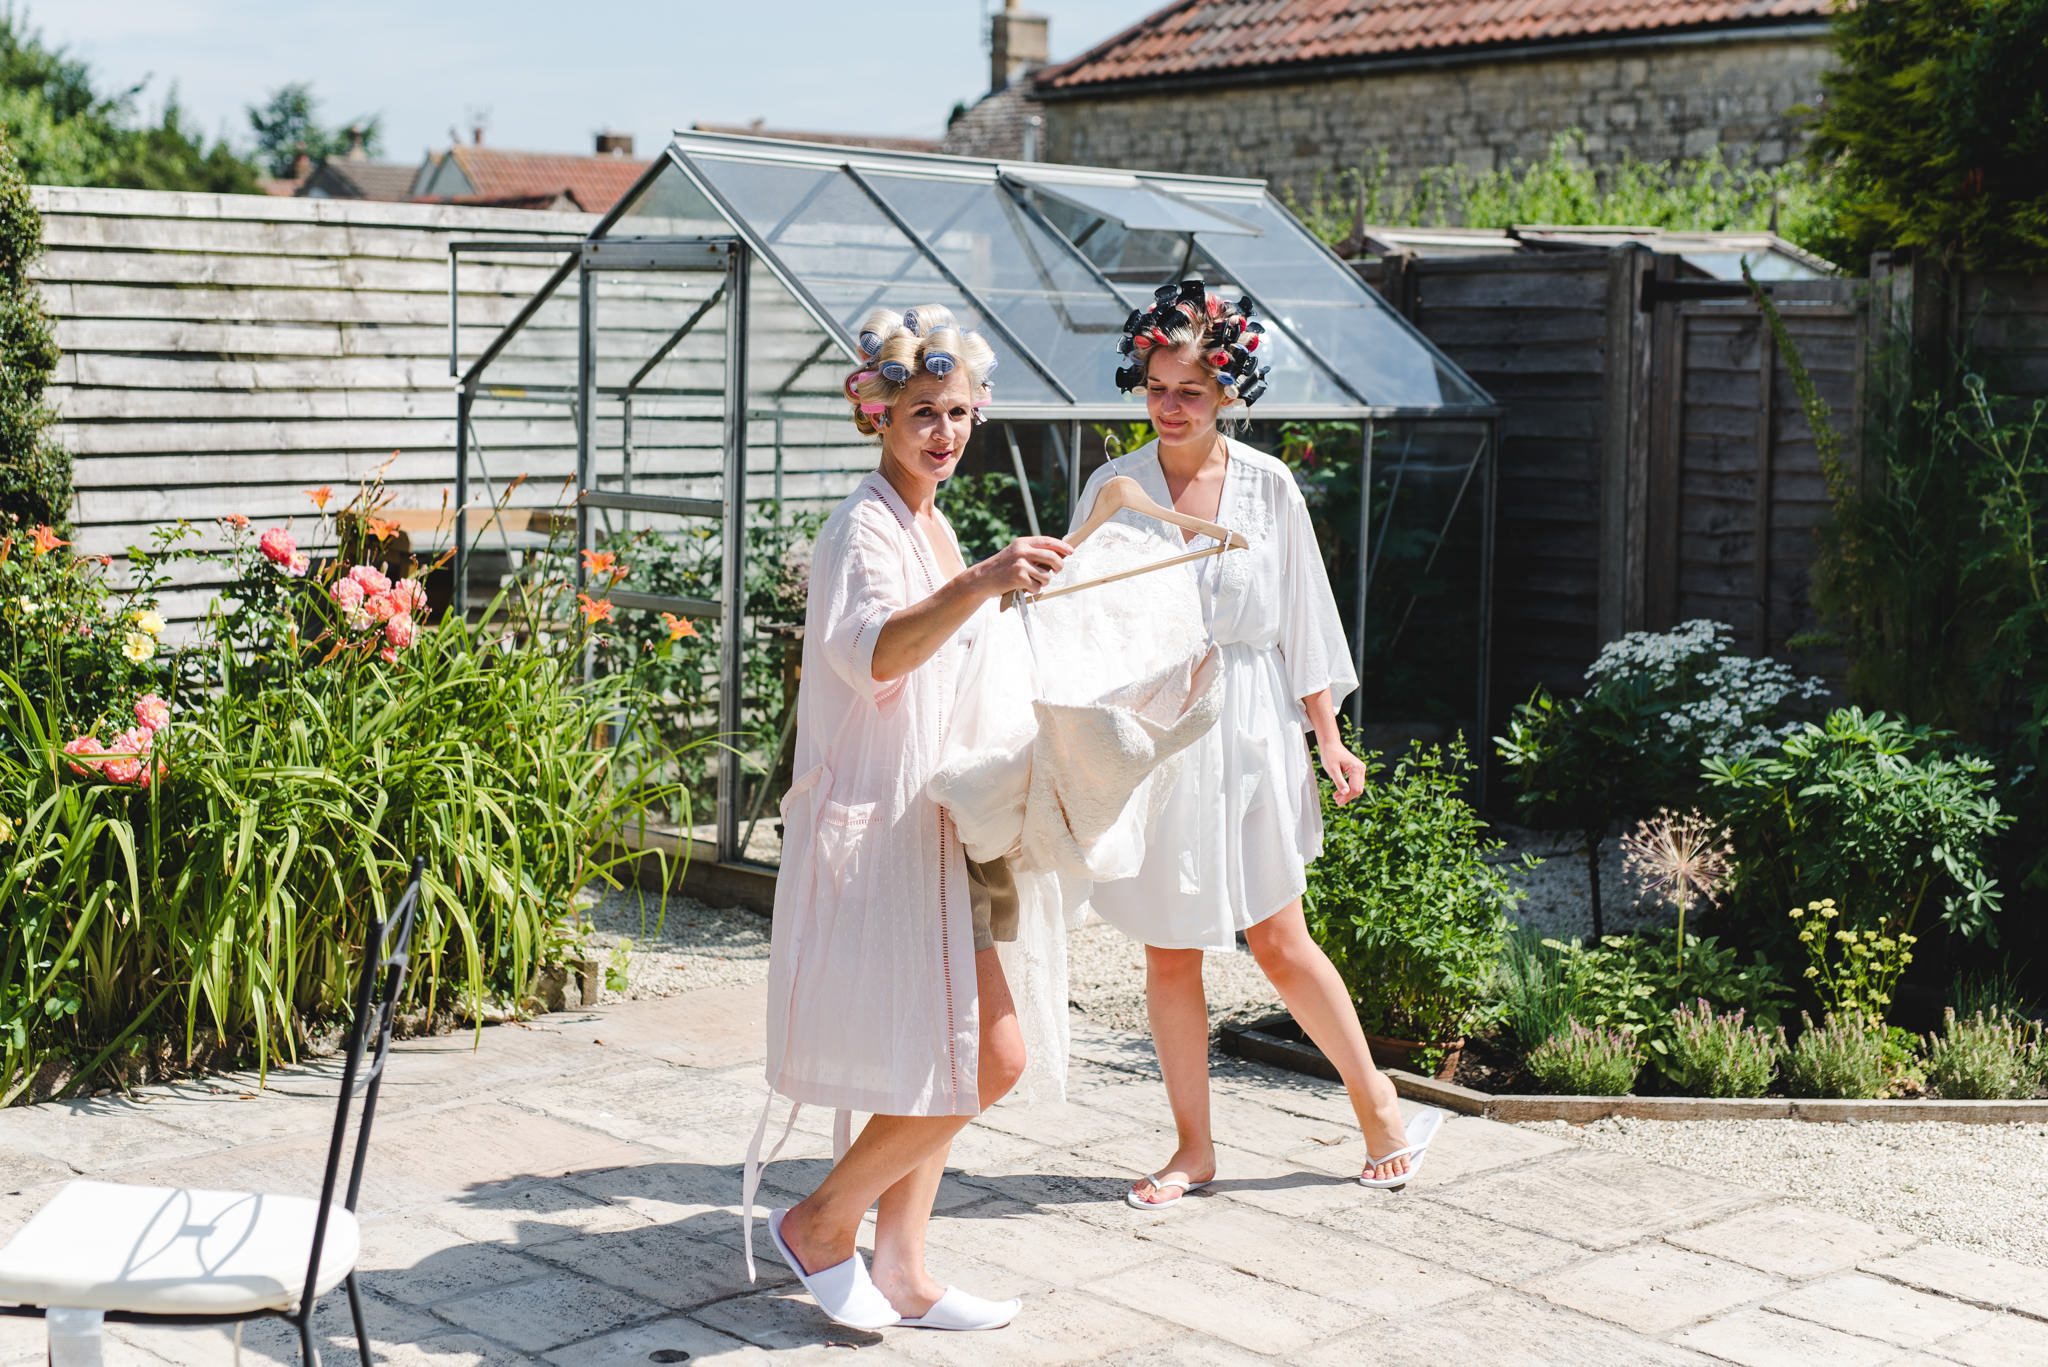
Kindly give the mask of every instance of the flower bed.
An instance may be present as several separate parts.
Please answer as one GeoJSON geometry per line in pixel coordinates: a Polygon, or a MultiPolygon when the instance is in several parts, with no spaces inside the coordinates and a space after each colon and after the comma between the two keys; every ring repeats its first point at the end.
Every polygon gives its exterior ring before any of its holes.
{"type": "Polygon", "coordinates": [[[650,734],[651,697],[625,674],[583,683],[579,663],[591,627],[568,610],[563,579],[516,584],[475,623],[433,616],[419,565],[402,559],[368,489],[343,510],[320,488],[310,538],[341,553],[317,564],[289,526],[255,531],[241,515],[225,515],[226,551],[195,551],[191,527],[170,528],[127,562],[132,583],[116,586],[110,560],[75,559],[48,527],[0,536],[0,906],[0,1104],[212,1064],[267,1064],[296,1053],[345,1012],[349,979],[365,935],[416,853],[428,858],[407,1008],[415,1024],[517,1008],[543,965],[575,957],[578,893],[613,874],[616,836],[669,800],[667,752],[650,734]],[[224,561],[233,580],[192,638],[172,644],[155,606],[170,566],[190,558],[224,561]]]}

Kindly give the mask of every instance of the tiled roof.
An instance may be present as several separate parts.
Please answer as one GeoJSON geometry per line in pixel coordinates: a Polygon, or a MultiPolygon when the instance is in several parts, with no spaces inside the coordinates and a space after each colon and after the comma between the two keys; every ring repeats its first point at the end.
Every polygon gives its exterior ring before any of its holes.
{"type": "Polygon", "coordinates": [[[471,189],[465,201],[499,203],[565,195],[584,212],[601,213],[610,209],[634,185],[651,163],[623,156],[534,153],[471,145],[457,145],[448,151],[471,189]]]}
{"type": "Polygon", "coordinates": [[[1817,20],[1826,17],[1832,0],[1178,0],[1076,58],[1036,73],[1040,93],[1056,93],[1115,83],[1228,74],[1293,65],[1451,52],[1458,50],[1817,20]]]}
{"type": "Polygon", "coordinates": [[[694,131],[896,151],[930,153],[940,151],[940,140],[918,137],[837,132],[795,131],[769,128],[759,119],[745,125],[728,125],[699,122],[692,125],[694,131]]]}
{"type": "MultiPolygon", "coordinates": [[[[1043,106],[1030,97],[1029,83],[1018,81],[984,97],[962,113],[949,126],[937,150],[949,155],[1006,159],[1017,159],[1023,156],[1026,129],[1031,118],[1040,115],[1043,106]]],[[[1042,144],[1036,151],[1043,156],[1042,144]]]]}
{"type": "Polygon", "coordinates": [[[299,195],[320,194],[328,197],[386,201],[403,201],[409,198],[418,169],[416,164],[386,163],[335,157],[323,161],[297,190],[299,195]]]}

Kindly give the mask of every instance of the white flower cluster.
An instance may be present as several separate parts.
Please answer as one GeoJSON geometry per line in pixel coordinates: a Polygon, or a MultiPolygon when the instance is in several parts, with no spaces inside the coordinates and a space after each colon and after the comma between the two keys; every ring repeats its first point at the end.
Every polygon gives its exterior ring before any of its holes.
{"type": "Polygon", "coordinates": [[[1666,633],[1631,633],[1605,647],[1585,675],[1591,684],[1641,681],[1654,693],[1675,695],[1660,717],[1673,735],[1711,754],[1736,755],[1768,745],[1797,728],[1797,721],[1768,724],[1786,703],[1818,698],[1827,691],[1823,679],[1799,675],[1787,664],[1768,658],[1753,658],[1732,653],[1733,631],[1725,623],[1697,618],[1666,633]]]}

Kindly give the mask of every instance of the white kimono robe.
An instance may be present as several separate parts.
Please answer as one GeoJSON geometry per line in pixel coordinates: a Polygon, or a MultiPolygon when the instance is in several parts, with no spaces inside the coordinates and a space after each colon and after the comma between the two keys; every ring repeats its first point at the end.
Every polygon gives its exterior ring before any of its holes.
{"type": "MultiPolygon", "coordinates": [[[[1104,919],[1145,944],[1166,948],[1235,949],[1236,933],[1278,912],[1306,891],[1306,865],[1321,853],[1323,832],[1318,784],[1306,741],[1307,717],[1301,701],[1327,688],[1338,705],[1358,686],[1356,674],[1304,499],[1282,461],[1232,440],[1216,522],[1244,534],[1252,545],[1160,573],[1190,573],[1198,578],[1208,626],[1222,657],[1224,702],[1219,724],[1181,754],[1182,771],[1150,834],[1144,866],[1135,877],[1094,884],[1092,906],[1104,919]]],[[[1147,445],[1094,474],[1074,511],[1076,525],[1086,518],[1101,485],[1113,475],[1130,475],[1161,505],[1172,504],[1155,443],[1147,445]]],[[[1178,530],[1152,519],[1141,519],[1158,532],[1161,557],[1187,549],[1178,530]]]]}
{"type": "Polygon", "coordinates": [[[767,1077],[774,1091],[800,1103],[899,1116],[979,1113],[977,980],[964,852],[950,821],[925,791],[947,733],[959,673],[977,625],[972,622],[905,678],[878,684],[871,673],[875,644],[890,614],[930,596],[944,581],[938,561],[903,500],[881,474],[872,474],[828,517],[815,545],[804,643],[792,785],[783,802],[783,852],[774,908],[767,1016],[767,1077]]]}

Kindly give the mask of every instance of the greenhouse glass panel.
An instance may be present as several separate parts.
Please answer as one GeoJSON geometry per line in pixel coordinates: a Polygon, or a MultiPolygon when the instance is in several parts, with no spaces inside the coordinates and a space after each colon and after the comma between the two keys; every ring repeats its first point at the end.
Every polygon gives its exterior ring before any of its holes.
{"type": "Polygon", "coordinates": [[[633,194],[604,229],[603,236],[718,236],[731,234],[732,228],[711,202],[673,161],[665,159],[660,175],[633,194]]]}
{"type": "MultiPolygon", "coordinates": [[[[1120,395],[1113,383],[1114,356],[1129,306],[1085,265],[1071,246],[1031,216],[1016,198],[995,183],[877,174],[870,179],[955,274],[1084,402],[1116,401],[1120,395]]],[[[1010,398],[1008,370],[998,372],[1004,398],[1010,398]]]]}
{"type": "Polygon", "coordinates": [[[1155,230],[1178,234],[1199,232],[1259,236],[1261,230],[1234,216],[1197,204],[1156,187],[1134,180],[1127,184],[1078,183],[1033,175],[1019,177],[1046,196],[1063,199],[1098,217],[1114,221],[1133,231],[1155,230]]]}
{"type": "Polygon", "coordinates": [[[1211,258],[1242,281],[1248,293],[1327,359],[1368,402],[1376,405],[1423,408],[1484,404],[1485,396],[1431,350],[1371,288],[1322,249],[1267,199],[1195,198],[1267,229],[1257,240],[1201,232],[1196,239],[1211,258]]]}
{"type": "Polygon", "coordinates": [[[935,304],[948,308],[963,326],[988,333],[1003,372],[1006,401],[1029,404],[1060,404],[1068,401],[995,329],[987,327],[987,317],[931,260],[924,248],[891,221],[886,210],[848,174],[835,169],[702,156],[694,162],[756,232],[781,266],[807,290],[850,337],[870,310],[882,305],[935,304]]]}

